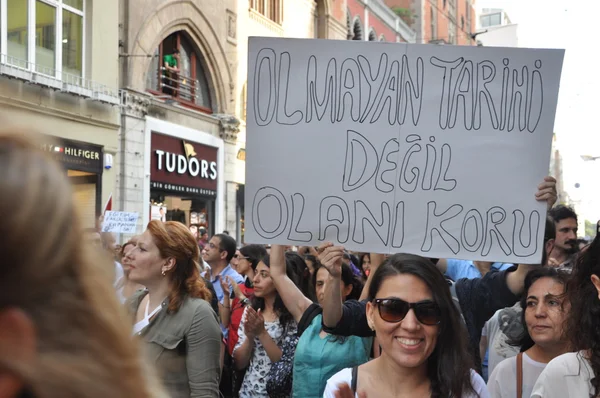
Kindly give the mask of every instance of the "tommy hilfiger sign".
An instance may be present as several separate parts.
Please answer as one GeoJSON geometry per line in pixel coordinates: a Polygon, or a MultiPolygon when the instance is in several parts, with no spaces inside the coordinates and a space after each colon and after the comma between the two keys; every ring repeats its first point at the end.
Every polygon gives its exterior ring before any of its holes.
{"type": "Polygon", "coordinates": [[[153,132],[151,138],[151,179],[152,185],[162,183],[162,188],[153,185],[153,189],[158,189],[203,195],[211,195],[210,191],[216,194],[218,177],[217,166],[217,148],[164,135],[153,132]]]}
{"type": "Polygon", "coordinates": [[[43,150],[49,152],[68,169],[78,170],[95,173],[101,173],[103,168],[102,159],[102,147],[95,145],[56,137],[52,137],[53,143],[43,143],[41,146],[43,150]]]}

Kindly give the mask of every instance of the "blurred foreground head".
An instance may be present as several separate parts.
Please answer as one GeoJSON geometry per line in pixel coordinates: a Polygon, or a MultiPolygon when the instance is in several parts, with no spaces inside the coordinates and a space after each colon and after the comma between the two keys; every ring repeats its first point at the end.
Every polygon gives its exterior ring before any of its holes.
{"type": "Polygon", "coordinates": [[[36,141],[22,133],[0,132],[0,384],[0,398],[63,398],[148,397],[149,382],[143,378],[137,345],[131,340],[131,327],[118,303],[109,278],[110,263],[86,243],[72,199],[71,188],[64,171],[46,154],[40,150],[36,141]],[[32,225],[44,225],[44,233],[33,233],[32,225]]]}

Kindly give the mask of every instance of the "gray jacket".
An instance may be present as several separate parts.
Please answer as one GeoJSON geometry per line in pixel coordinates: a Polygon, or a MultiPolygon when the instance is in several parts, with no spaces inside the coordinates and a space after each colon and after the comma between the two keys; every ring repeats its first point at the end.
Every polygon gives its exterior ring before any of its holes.
{"type": "MultiPolygon", "coordinates": [[[[155,315],[148,326],[141,332],[140,337],[146,342],[145,353],[149,360],[155,367],[165,389],[171,398],[219,398],[220,367],[220,356],[222,344],[222,335],[217,316],[207,301],[201,299],[186,297],[178,311],[172,314],[167,313],[169,298],[165,299],[162,304],[163,309],[155,315]]],[[[128,307],[135,320],[135,315],[142,300],[147,294],[147,290],[140,290],[131,297],[128,303],[128,307]]]]}

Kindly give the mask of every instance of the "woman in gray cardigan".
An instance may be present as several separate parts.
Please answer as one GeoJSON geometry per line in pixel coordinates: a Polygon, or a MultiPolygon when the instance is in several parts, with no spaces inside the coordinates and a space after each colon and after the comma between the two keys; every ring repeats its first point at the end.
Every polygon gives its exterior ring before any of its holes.
{"type": "Polygon", "coordinates": [[[129,308],[135,316],[134,334],[139,336],[146,342],[148,359],[154,363],[165,388],[172,398],[182,398],[219,397],[220,359],[222,336],[218,319],[209,302],[211,295],[199,273],[198,268],[199,249],[192,234],[184,225],[177,222],[150,221],[147,229],[139,239],[135,249],[129,253],[131,268],[129,279],[146,287],[132,296],[129,302],[129,308]]]}

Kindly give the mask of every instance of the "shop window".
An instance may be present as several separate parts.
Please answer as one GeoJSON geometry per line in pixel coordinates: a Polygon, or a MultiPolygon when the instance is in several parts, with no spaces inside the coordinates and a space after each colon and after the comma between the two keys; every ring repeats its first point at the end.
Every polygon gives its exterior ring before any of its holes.
{"type": "Polygon", "coordinates": [[[161,43],[154,53],[147,76],[147,89],[152,93],[211,114],[213,110],[212,101],[212,91],[205,71],[206,67],[204,58],[192,43],[186,34],[180,31],[172,34],[161,43]]]}
{"type": "Polygon", "coordinates": [[[7,14],[6,37],[7,49],[2,49],[2,53],[6,55],[6,62],[15,66],[47,75],[60,79],[67,79],[71,82],[77,82],[71,76],[82,77],[84,53],[83,49],[84,37],[84,0],[8,0],[0,3],[0,14],[7,14]]]}

